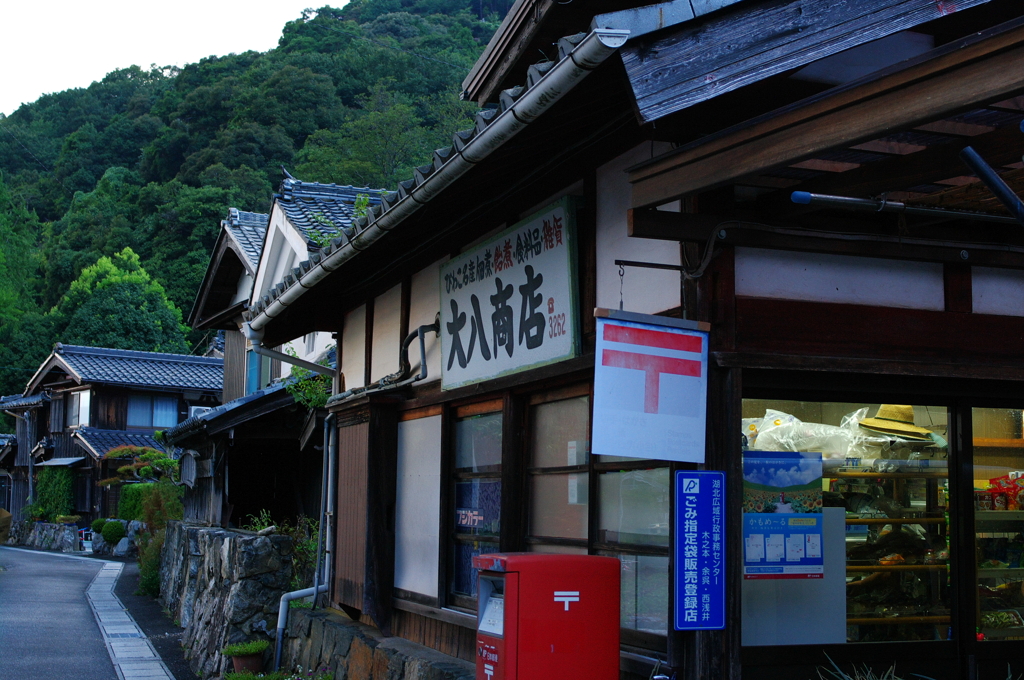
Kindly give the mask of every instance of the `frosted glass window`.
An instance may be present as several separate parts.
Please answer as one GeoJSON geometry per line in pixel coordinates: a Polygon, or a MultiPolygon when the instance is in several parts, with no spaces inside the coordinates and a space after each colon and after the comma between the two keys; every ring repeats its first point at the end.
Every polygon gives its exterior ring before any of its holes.
{"type": "Polygon", "coordinates": [[[178,400],[173,397],[155,397],[153,401],[153,424],[154,428],[172,427],[176,425],[178,421],[178,414],[177,410],[178,400]]]}
{"type": "Polygon", "coordinates": [[[531,512],[530,533],[535,536],[586,539],[588,534],[588,475],[584,473],[537,475],[531,476],[531,512]]]}
{"type": "Polygon", "coordinates": [[[589,398],[585,396],[562,400],[537,405],[532,408],[532,465],[536,467],[559,467],[586,464],[588,456],[589,398]]]}
{"type": "Polygon", "coordinates": [[[667,633],[668,613],[668,557],[662,556],[618,554],[621,565],[621,596],[620,601],[621,627],[625,629],[654,633],[663,635],[667,633]]]}
{"type": "Polygon", "coordinates": [[[473,472],[485,472],[497,470],[501,463],[502,425],[502,414],[494,413],[466,418],[456,422],[455,427],[456,451],[456,468],[462,471],[473,472]]]}
{"type": "Polygon", "coordinates": [[[589,396],[582,396],[535,405],[531,410],[531,464],[533,468],[530,478],[530,535],[538,537],[586,539],[588,534],[589,475],[585,467],[578,472],[553,472],[551,468],[563,468],[586,465],[588,461],[589,396]]]}
{"type": "Polygon", "coordinates": [[[153,423],[152,414],[152,403],[151,398],[147,396],[132,395],[129,397],[127,423],[129,427],[136,427],[147,428],[152,427],[153,423]]]}
{"type": "Polygon", "coordinates": [[[669,546],[670,476],[668,468],[653,469],[606,473],[599,476],[599,491],[600,497],[599,520],[600,542],[669,546]]]}

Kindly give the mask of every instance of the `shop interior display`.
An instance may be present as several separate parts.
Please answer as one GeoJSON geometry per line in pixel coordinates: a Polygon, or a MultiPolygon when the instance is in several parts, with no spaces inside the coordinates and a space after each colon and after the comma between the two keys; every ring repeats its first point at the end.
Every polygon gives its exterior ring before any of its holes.
{"type": "Polygon", "coordinates": [[[821,452],[823,506],[846,508],[846,623],[848,642],[946,639],[951,633],[949,582],[948,476],[945,409],[890,405],[868,405],[744,400],[744,446],[751,451],[821,452]],[[928,422],[928,428],[914,423],[928,422]]]}

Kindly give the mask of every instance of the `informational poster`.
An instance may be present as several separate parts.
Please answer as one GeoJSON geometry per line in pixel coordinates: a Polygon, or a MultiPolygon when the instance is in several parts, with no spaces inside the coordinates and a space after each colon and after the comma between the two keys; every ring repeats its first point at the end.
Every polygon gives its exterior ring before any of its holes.
{"type": "Polygon", "coordinates": [[[596,454],[702,463],[705,459],[708,341],[707,326],[679,319],[598,309],[596,346],[592,453],[596,454]]]}
{"type": "Polygon", "coordinates": [[[744,453],[744,502],[743,507],[744,579],[821,579],[824,573],[822,538],[822,457],[820,453],[774,452],[749,451],[744,453]]]}
{"type": "Polygon", "coordinates": [[[451,389],[574,357],[579,353],[577,289],[575,265],[575,221],[572,198],[566,197],[526,220],[445,263],[440,273],[441,315],[442,389],[451,389]]]}
{"type": "Polygon", "coordinates": [[[724,511],[725,473],[710,471],[678,471],[675,478],[676,510],[673,523],[674,541],[674,625],[676,630],[696,630],[721,629],[725,627],[725,554],[724,511]]]}

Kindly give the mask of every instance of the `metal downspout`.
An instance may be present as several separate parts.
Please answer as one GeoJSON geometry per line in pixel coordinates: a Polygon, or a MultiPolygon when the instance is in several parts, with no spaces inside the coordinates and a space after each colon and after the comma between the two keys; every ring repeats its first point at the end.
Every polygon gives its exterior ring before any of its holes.
{"type": "Polygon", "coordinates": [[[324,419],[322,480],[321,491],[321,510],[318,530],[317,555],[313,587],[285,593],[280,599],[276,634],[273,670],[279,669],[283,646],[283,642],[289,614],[289,603],[293,600],[312,596],[314,609],[318,595],[328,591],[330,570],[329,547],[327,553],[328,559],[323,561],[324,578],[321,579],[322,550],[325,543],[325,531],[327,531],[327,545],[331,545],[329,525],[329,518],[333,516],[334,492],[334,476],[337,439],[333,426],[335,421],[335,414],[328,414],[324,419]]]}

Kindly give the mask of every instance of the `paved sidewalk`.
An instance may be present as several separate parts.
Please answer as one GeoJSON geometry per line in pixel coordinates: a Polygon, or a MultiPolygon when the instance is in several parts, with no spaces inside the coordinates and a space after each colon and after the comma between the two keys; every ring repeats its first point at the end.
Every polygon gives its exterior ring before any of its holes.
{"type": "Polygon", "coordinates": [[[115,669],[122,680],[175,680],[134,620],[114,593],[114,587],[124,565],[116,562],[106,562],[87,590],[87,597],[95,615],[115,669]]]}

